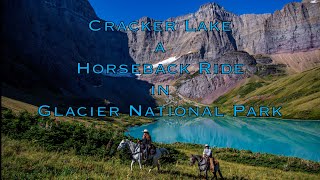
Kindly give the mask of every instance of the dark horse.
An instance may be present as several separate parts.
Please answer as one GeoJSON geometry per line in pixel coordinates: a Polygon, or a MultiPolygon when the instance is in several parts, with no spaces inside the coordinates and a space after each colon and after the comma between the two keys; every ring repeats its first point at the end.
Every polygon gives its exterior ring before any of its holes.
{"type": "MultiPolygon", "coordinates": [[[[208,170],[210,170],[210,163],[208,158],[204,158],[200,155],[191,155],[190,160],[190,165],[194,165],[196,161],[198,162],[199,174],[200,178],[201,176],[201,172],[205,171],[206,177],[207,180],[208,178],[208,170]]],[[[214,159],[214,168],[213,172],[214,178],[218,179],[217,178],[217,176],[216,172],[218,172],[221,178],[223,179],[223,178],[222,174],[220,170],[218,161],[215,161],[214,159]]]]}

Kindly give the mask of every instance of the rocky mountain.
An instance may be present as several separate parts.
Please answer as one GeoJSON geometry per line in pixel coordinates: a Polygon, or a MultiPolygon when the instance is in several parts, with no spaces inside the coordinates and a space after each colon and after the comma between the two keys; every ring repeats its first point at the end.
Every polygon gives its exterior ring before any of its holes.
{"type": "MultiPolygon", "coordinates": [[[[168,19],[166,20],[177,22],[176,31],[150,32],[143,31],[133,32],[128,32],[130,53],[134,60],[139,63],[160,63],[167,59],[174,58],[176,64],[185,63],[191,64],[195,66],[199,61],[206,61],[214,63],[224,63],[228,62],[232,64],[239,62],[243,63],[248,70],[244,76],[224,75],[193,75],[187,78],[178,76],[166,75],[157,75],[157,77],[143,77],[141,78],[152,83],[170,84],[179,85],[174,87],[178,96],[184,98],[206,104],[210,104],[220,96],[242,83],[245,78],[250,76],[257,71],[255,59],[251,55],[257,55],[261,54],[268,60],[267,64],[263,63],[260,74],[283,73],[283,66],[288,68],[288,72],[300,72],[311,68],[320,65],[320,61],[318,57],[320,46],[320,3],[300,2],[286,4],[283,9],[276,11],[272,14],[247,14],[239,16],[232,13],[215,3],[209,3],[204,5],[195,13],[168,19]],[[212,31],[185,32],[184,20],[189,20],[191,27],[196,27],[202,20],[208,25],[210,21],[230,21],[232,32],[212,31]],[[163,42],[166,52],[164,53],[155,53],[154,50],[158,42],[163,42]]],[[[142,17],[139,21],[149,22],[153,23],[156,20],[146,17],[142,17]]],[[[257,59],[259,64],[261,59],[257,59]]]]}
{"type": "Polygon", "coordinates": [[[120,32],[93,32],[88,27],[89,22],[93,19],[98,19],[93,9],[87,0],[44,0],[34,1],[30,0],[18,1],[7,0],[3,2],[3,10],[1,34],[2,39],[1,44],[3,52],[1,58],[3,60],[2,71],[2,76],[6,87],[11,87],[10,90],[2,88],[4,95],[25,101],[35,105],[46,104],[61,103],[60,98],[64,104],[72,104],[82,98],[82,103],[86,103],[92,105],[102,102],[108,102],[116,105],[122,108],[127,108],[130,104],[134,105],[153,106],[154,102],[153,98],[149,95],[149,89],[152,84],[132,78],[125,78],[107,77],[100,75],[88,74],[77,74],[77,62],[94,64],[98,63],[103,64],[130,64],[134,63],[133,59],[129,56],[127,34],[120,32]],[[33,98],[26,98],[28,93],[33,93],[33,98]],[[17,92],[12,91],[16,88],[17,92]],[[69,103],[67,99],[71,99],[69,103]]]}
{"type": "MultiPolygon", "coordinates": [[[[174,32],[170,31],[158,33],[141,31],[136,32],[128,32],[130,53],[134,60],[139,63],[152,62],[158,62],[164,59],[174,56],[179,56],[187,54],[190,52],[197,53],[192,55],[194,58],[203,59],[217,58],[227,52],[237,50],[239,51],[244,50],[251,54],[269,54],[295,52],[303,51],[320,48],[320,3],[312,3],[305,1],[301,3],[295,2],[285,5],[282,10],[276,11],[272,14],[249,14],[238,16],[226,10],[222,7],[215,3],[209,3],[204,5],[195,13],[168,19],[167,21],[172,21],[177,22],[177,30],[174,32]],[[188,18],[190,22],[190,26],[198,27],[197,26],[201,20],[207,22],[216,20],[221,21],[232,21],[232,32],[208,32],[204,31],[192,32],[185,32],[183,24],[188,18]],[[166,53],[154,53],[154,49],[158,42],[163,42],[166,49],[166,53]]],[[[153,22],[156,20],[146,17],[142,17],[139,21],[148,21],[153,22]]]]}
{"type": "Polygon", "coordinates": [[[283,9],[272,14],[258,15],[243,15],[233,19],[235,29],[234,35],[238,49],[245,50],[253,54],[269,54],[295,52],[310,50],[320,48],[320,3],[309,3],[311,2],[299,3],[294,2],[285,5],[283,9]]]}
{"type": "MultiPolygon", "coordinates": [[[[167,20],[177,22],[177,31],[160,32],[140,31],[134,33],[130,31],[126,33],[105,31],[93,32],[87,27],[90,21],[98,18],[88,0],[40,0],[36,2],[31,0],[19,1],[12,1],[6,0],[2,2],[4,8],[1,32],[2,38],[1,44],[3,52],[2,56],[3,64],[1,72],[6,88],[2,88],[4,95],[35,104],[57,104],[61,102],[71,105],[80,101],[91,105],[97,103],[107,103],[114,104],[122,108],[126,107],[130,104],[148,106],[155,106],[155,100],[149,94],[149,90],[152,84],[164,83],[172,85],[177,96],[209,104],[257,71],[256,64],[253,54],[266,54],[271,62],[279,62],[292,67],[293,71],[298,71],[318,65],[318,60],[300,52],[313,50],[312,56],[318,56],[320,44],[320,30],[319,3],[289,3],[283,9],[272,14],[257,15],[253,14],[237,16],[215,3],[209,3],[202,6],[197,12],[173,18],[167,20]],[[154,76],[143,76],[139,79],[129,78],[108,77],[100,75],[77,75],[77,63],[123,64],[144,63],[157,63],[169,58],[174,59],[173,63],[190,63],[193,70],[191,75],[185,76],[158,75],[154,76]],[[245,75],[200,75],[195,73],[198,61],[207,61],[213,63],[244,63],[245,75]],[[184,32],[184,23],[188,18],[190,26],[196,26],[202,21],[230,21],[232,32],[212,31],[184,32]],[[167,53],[153,53],[158,42],[163,42],[167,53]],[[293,63],[283,60],[284,57],[299,58],[293,63]],[[299,56],[291,55],[298,52],[299,56]],[[301,58],[307,59],[306,63],[301,58]]],[[[155,22],[153,18],[143,17],[138,22],[155,22]]]]}
{"type": "MultiPolygon", "coordinates": [[[[208,32],[204,31],[192,32],[186,32],[184,29],[185,20],[189,20],[190,27],[197,27],[200,21],[204,21],[207,22],[216,20],[225,21],[231,21],[235,15],[227,11],[222,7],[215,3],[210,3],[204,5],[195,13],[168,19],[167,21],[174,21],[176,24],[176,31],[166,31],[158,33],[148,31],[128,32],[130,52],[131,55],[136,62],[143,63],[157,62],[172,56],[179,56],[191,53],[192,52],[193,59],[200,59],[215,58],[219,55],[229,51],[233,51],[238,50],[231,32],[214,31],[208,32]],[[164,53],[154,53],[154,50],[158,42],[163,42],[166,52],[164,53]]],[[[152,23],[156,20],[146,17],[142,17],[139,21],[150,22],[152,23]]]]}

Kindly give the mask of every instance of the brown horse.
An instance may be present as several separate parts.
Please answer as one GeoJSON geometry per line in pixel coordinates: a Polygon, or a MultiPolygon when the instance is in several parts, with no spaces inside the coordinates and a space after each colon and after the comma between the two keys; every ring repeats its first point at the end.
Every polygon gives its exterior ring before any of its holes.
{"type": "MultiPolygon", "coordinates": [[[[197,163],[198,161],[199,175],[201,178],[201,172],[203,172],[204,171],[206,175],[206,179],[208,179],[208,170],[210,170],[210,162],[208,158],[204,158],[200,155],[194,155],[192,154],[190,158],[190,165],[194,165],[196,161],[197,163]]],[[[217,175],[216,173],[218,172],[221,178],[224,179],[220,170],[219,162],[217,160],[213,160],[214,164],[214,168],[212,172],[215,178],[217,179],[217,175]]]]}

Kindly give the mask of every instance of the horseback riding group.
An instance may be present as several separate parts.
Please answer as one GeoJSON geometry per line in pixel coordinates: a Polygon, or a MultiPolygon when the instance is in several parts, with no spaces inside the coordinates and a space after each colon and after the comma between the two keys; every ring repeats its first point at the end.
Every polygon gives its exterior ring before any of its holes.
{"type": "MultiPolygon", "coordinates": [[[[149,172],[156,166],[160,171],[160,166],[159,159],[165,155],[169,154],[168,150],[164,148],[158,148],[152,143],[152,139],[149,132],[146,128],[143,132],[142,140],[138,140],[137,144],[128,140],[122,140],[118,146],[118,150],[123,148],[128,147],[130,151],[130,155],[132,160],[131,165],[131,172],[133,169],[133,163],[138,162],[141,170],[142,166],[141,165],[142,161],[152,160],[152,167],[149,172]]],[[[201,177],[201,172],[205,172],[207,179],[208,177],[207,171],[211,171],[215,178],[217,178],[217,171],[222,179],[224,179],[220,170],[219,162],[213,157],[212,152],[208,144],[206,144],[202,155],[191,155],[190,160],[190,165],[194,165],[198,161],[199,175],[201,177]]]]}

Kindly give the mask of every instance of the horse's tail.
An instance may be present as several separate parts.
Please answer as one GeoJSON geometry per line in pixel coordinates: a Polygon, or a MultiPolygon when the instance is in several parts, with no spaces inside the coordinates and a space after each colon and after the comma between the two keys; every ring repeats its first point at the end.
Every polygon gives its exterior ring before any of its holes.
{"type": "Polygon", "coordinates": [[[169,151],[168,150],[164,148],[161,148],[159,149],[162,155],[169,155],[169,151]]]}

